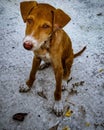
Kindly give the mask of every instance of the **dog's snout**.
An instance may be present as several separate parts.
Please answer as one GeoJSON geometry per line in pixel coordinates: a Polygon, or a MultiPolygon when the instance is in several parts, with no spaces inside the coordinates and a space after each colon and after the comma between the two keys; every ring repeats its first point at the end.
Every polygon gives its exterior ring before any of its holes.
{"type": "Polygon", "coordinates": [[[25,41],[23,44],[24,48],[28,50],[31,50],[33,46],[32,42],[28,41],[25,41]]]}

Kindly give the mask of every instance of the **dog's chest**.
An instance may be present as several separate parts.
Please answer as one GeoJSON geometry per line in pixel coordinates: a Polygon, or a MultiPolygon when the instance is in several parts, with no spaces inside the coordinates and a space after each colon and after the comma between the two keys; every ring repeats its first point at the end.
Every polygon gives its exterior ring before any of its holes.
{"type": "Polygon", "coordinates": [[[51,62],[51,59],[49,53],[47,52],[46,54],[38,56],[43,60],[43,61],[47,63],[51,62]]]}
{"type": "Polygon", "coordinates": [[[44,62],[49,63],[51,62],[51,58],[49,52],[46,50],[40,50],[37,52],[35,52],[36,56],[37,56],[44,61],[44,62]]]}

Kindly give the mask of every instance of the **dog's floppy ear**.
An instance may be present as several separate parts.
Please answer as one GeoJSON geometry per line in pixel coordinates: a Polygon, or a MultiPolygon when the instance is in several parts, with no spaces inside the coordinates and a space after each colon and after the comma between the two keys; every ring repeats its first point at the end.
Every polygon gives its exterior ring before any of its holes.
{"type": "Polygon", "coordinates": [[[54,26],[57,28],[63,28],[71,19],[67,14],[60,9],[56,9],[54,13],[54,26]]]}
{"type": "Polygon", "coordinates": [[[20,5],[20,9],[22,17],[24,22],[26,22],[27,17],[35,6],[37,6],[37,2],[35,1],[23,1],[25,2],[21,2],[20,5]]]}

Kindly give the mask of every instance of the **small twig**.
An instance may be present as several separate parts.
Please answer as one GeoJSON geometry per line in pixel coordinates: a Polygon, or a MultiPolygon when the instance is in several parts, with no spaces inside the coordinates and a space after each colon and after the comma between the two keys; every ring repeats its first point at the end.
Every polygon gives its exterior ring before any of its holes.
{"type": "Polygon", "coordinates": [[[72,76],[69,80],[68,78],[67,84],[72,80],[72,76]]]}
{"type": "Polygon", "coordinates": [[[43,93],[43,91],[39,92],[36,93],[43,98],[47,99],[46,95],[43,93]]]}

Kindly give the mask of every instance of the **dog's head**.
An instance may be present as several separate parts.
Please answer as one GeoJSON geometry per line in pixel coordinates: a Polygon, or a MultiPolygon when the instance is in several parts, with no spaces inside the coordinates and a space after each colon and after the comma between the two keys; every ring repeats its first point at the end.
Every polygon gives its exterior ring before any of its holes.
{"type": "Polygon", "coordinates": [[[42,44],[49,38],[53,31],[59,28],[63,28],[70,20],[71,18],[65,13],[60,9],[56,9],[50,5],[49,4],[45,4],[39,3],[39,4],[35,1],[25,1],[20,3],[20,7],[21,13],[23,20],[26,24],[26,29],[24,41],[23,46],[24,44],[25,49],[30,50],[34,50],[32,51],[39,49],[42,44]]]}

